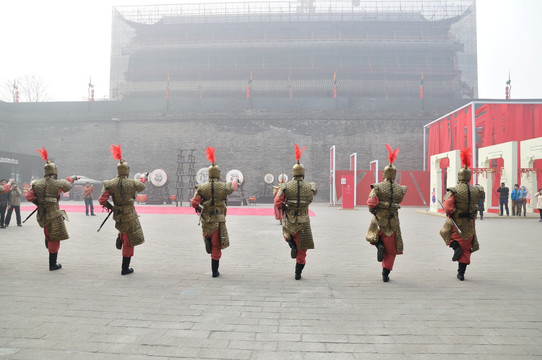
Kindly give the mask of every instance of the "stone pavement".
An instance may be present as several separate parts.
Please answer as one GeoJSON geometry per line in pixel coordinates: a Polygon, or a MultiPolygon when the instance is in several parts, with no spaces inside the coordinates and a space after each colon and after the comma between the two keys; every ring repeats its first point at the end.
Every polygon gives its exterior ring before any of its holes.
{"type": "Polygon", "coordinates": [[[0,359],[140,360],[193,359],[334,359],[532,359],[542,357],[542,278],[541,274],[542,226],[536,218],[492,217],[477,222],[481,250],[473,255],[463,283],[456,279],[457,264],[451,261],[452,253],[438,235],[445,218],[425,214],[424,209],[404,208],[400,211],[406,253],[397,258],[390,282],[383,283],[374,248],[367,244],[364,237],[371,215],[364,207],[349,211],[313,203],[315,216],[311,218],[316,249],[309,251],[302,281],[294,280],[294,260],[289,258],[289,247],[282,241],[280,224],[270,216],[229,216],[227,222],[232,245],[223,251],[219,278],[211,278],[210,257],[206,254],[195,215],[140,214],[147,243],[136,247],[132,264],[135,274],[120,276],[121,254],[114,246],[116,233],[111,219],[98,234],[97,229],[105,216],[87,217],[82,213],[70,213],[68,228],[71,239],[62,242],[59,255],[62,270],[50,272],[41,229],[33,217],[21,228],[10,226],[0,232],[0,359]]]}

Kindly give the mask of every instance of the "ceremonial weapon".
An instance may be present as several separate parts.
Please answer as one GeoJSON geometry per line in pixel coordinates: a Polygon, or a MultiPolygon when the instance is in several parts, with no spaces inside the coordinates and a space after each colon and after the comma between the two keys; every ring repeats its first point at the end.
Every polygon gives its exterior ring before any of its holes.
{"type": "Polygon", "coordinates": [[[105,223],[106,222],[113,212],[113,210],[111,210],[105,219],[97,230],[97,232],[99,232],[105,223]]]}
{"type": "Polygon", "coordinates": [[[376,218],[376,214],[373,214],[375,221],[375,222],[377,226],[378,231],[380,232],[381,229],[380,228],[377,217],[376,218]]]}
{"type": "Polygon", "coordinates": [[[201,220],[203,208],[203,206],[199,205],[197,205],[201,208],[199,212],[198,212],[196,207],[196,212],[198,215],[198,227],[201,223],[201,220]]]}
{"type": "MultiPolygon", "coordinates": [[[[454,226],[455,227],[458,234],[461,235],[462,233],[462,232],[457,225],[451,216],[448,216],[448,217],[452,222],[454,226]]],[[[445,213],[446,213],[446,212],[442,203],[439,199],[438,201],[445,213]]]]}
{"type": "Polygon", "coordinates": [[[36,207],[28,216],[23,222],[24,224],[38,209],[38,207],[36,207]]]}

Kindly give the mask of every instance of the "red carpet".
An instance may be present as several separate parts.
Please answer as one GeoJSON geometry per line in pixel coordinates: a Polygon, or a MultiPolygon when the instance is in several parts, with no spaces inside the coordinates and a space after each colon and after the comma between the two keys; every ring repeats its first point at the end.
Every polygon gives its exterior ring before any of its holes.
{"type": "MultiPolygon", "coordinates": [[[[140,214],[172,214],[191,215],[195,215],[194,209],[190,207],[177,207],[166,205],[161,206],[143,205],[135,205],[136,211],[140,214]]],[[[260,216],[274,216],[274,211],[270,204],[268,208],[263,208],[247,206],[243,207],[228,207],[227,211],[227,215],[260,216]]],[[[60,208],[68,212],[85,212],[85,208],[84,204],[74,204],[72,205],[61,202],[60,208]]],[[[34,210],[36,206],[21,206],[21,211],[28,211],[30,212],[34,210]]],[[[102,207],[94,205],[96,215],[97,214],[101,213],[102,207]]],[[[315,216],[315,214],[309,209],[309,216],[315,216]]]]}

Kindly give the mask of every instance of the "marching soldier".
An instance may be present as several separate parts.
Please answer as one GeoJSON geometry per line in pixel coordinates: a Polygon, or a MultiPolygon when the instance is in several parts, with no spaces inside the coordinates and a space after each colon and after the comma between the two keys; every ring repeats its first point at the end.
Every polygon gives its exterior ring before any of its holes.
{"type": "Polygon", "coordinates": [[[452,261],[458,261],[458,270],[457,277],[460,281],[464,281],[464,276],[467,266],[470,262],[471,253],[480,250],[475,228],[475,219],[478,211],[477,204],[480,199],[485,196],[484,188],[479,185],[470,185],[471,176],[471,172],[468,168],[471,164],[471,149],[468,148],[461,151],[460,155],[462,163],[462,167],[458,173],[458,183],[456,187],[448,188],[443,200],[443,207],[448,217],[440,233],[446,244],[454,250],[452,261]]]}
{"type": "Polygon", "coordinates": [[[274,205],[275,211],[279,210],[285,212],[285,218],[283,222],[283,235],[290,248],[291,259],[296,259],[295,276],[296,281],[301,279],[301,274],[306,262],[306,254],[308,249],[314,249],[314,244],[311,230],[309,214],[309,206],[317,192],[315,183],[311,182],[309,183],[304,181],[305,173],[305,168],[300,162],[300,158],[306,147],[300,149],[296,143],[295,148],[296,163],[293,167],[293,179],[286,183],[282,183],[274,199],[274,205]]]}
{"type": "Polygon", "coordinates": [[[44,229],[45,239],[45,245],[49,253],[49,270],[52,271],[62,268],[62,265],[57,263],[57,258],[61,241],[69,238],[64,221],[67,217],[66,212],[59,209],[59,199],[61,193],[70,191],[72,184],[80,177],[74,176],[68,177],[64,180],[57,179],[57,168],[55,164],[48,159],[48,154],[45,148],[43,147],[37,151],[41,154],[42,159],[46,162],[44,169],[45,173],[43,178],[37,180],[32,183],[31,188],[26,195],[26,199],[37,206],[37,220],[39,225],[44,229]]]}
{"type": "Polygon", "coordinates": [[[387,144],[389,164],[384,168],[384,181],[370,186],[372,187],[367,203],[370,212],[374,215],[372,219],[366,235],[366,240],[377,248],[377,261],[382,263],[382,276],[383,282],[389,282],[389,275],[392,270],[396,256],[403,253],[403,244],[398,214],[398,210],[407,190],[407,187],[399,185],[395,182],[396,176],[396,169],[393,164],[399,152],[399,149],[391,150],[393,149],[387,144]]]}
{"type": "Polygon", "coordinates": [[[134,272],[133,268],[129,267],[131,258],[134,254],[134,247],[144,243],[144,235],[140,224],[139,219],[134,207],[134,200],[137,193],[144,190],[148,174],[138,180],[130,179],[128,177],[130,169],[128,163],[123,159],[120,144],[116,146],[112,145],[110,150],[114,158],[120,162],[117,165],[118,176],[113,179],[104,181],[102,192],[99,199],[99,203],[110,211],[113,211],[113,218],[116,228],[119,232],[116,247],[122,250],[123,259],[121,269],[121,275],[126,275],[134,272]],[[113,200],[113,206],[108,200],[111,196],[113,200]]]}
{"type": "Polygon", "coordinates": [[[196,185],[196,190],[193,197],[190,201],[191,205],[200,216],[203,238],[207,254],[211,254],[211,260],[212,278],[219,277],[219,262],[222,253],[221,250],[230,246],[226,223],[226,202],[227,196],[231,194],[239,187],[237,182],[220,182],[220,170],[215,161],[215,148],[207,147],[206,152],[207,158],[211,163],[208,169],[209,180],[202,184],[196,185]]]}
{"type": "MultiPolygon", "coordinates": [[[[283,209],[274,207],[274,211],[275,219],[278,220],[279,220],[279,224],[282,225],[283,223],[284,216],[284,212],[283,209]]],[[[280,187],[280,185],[284,183],[284,179],[281,179],[280,184],[277,186],[273,186],[273,197],[275,198],[277,194],[280,187]]]]}

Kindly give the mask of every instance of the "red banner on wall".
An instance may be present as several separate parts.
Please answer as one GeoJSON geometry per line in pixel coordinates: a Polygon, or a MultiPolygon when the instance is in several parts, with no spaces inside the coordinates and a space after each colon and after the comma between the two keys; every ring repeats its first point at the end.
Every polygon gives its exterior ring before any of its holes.
{"type": "MultiPolygon", "coordinates": [[[[478,107],[475,112],[476,149],[512,141],[521,141],[538,137],[542,137],[542,104],[487,103],[478,107]]],[[[429,135],[427,157],[429,164],[430,156],[454,150],[459,150],[469,147],[473,148],[472,139],[472,104],[454,112],[444,118],[429,125],[429,135]]]]}

